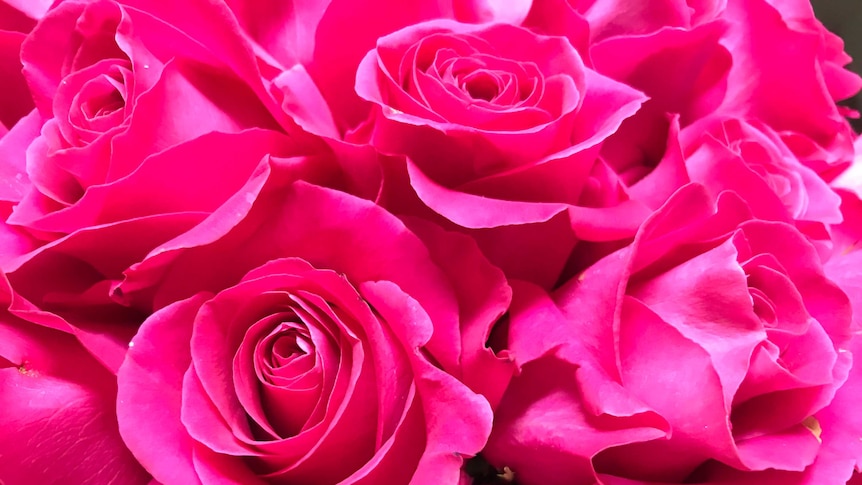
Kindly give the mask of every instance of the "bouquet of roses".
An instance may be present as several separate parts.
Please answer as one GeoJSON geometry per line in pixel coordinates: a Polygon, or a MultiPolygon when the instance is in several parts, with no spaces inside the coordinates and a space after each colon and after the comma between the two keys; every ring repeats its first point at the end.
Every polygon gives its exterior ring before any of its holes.
{"type": "Polygon", "coordinates": [[[805,0],[0,0],[0,484],[98,484],[627,485],[686,484],[844,485],[862,468],[862,146],[846,119],[859,114],[836,103],[861,89],[840,40],[818,21],[805,0]]]}

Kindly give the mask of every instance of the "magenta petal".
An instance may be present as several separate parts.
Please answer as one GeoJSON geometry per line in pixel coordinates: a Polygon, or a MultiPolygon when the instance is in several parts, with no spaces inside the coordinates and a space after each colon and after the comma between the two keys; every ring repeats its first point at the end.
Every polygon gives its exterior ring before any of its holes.
{"type": "Polygon", "coordinates": [[[488,22],[497,22],[518,25],[526,18],[530,10],[530,5],[533,0],[512,0],[508,1],[486,0],[456,0],[454,3],[456,12],[460,21],[477,23],[488,22]]]}
{"type": "Polygon", "coordinates": [[[201,483],[192,461],[193,441],[180,421],[183,376],[191,363],[189,344],[193,322],[199,307],[206,300],[206,295],[199,295],[188,300],[180,301],[157,312],[146,320],[130,344],[130,349],[118,373],[118,399],[117,410],[121,433],[125,441],[142,465],[158,480],[164,483],[201,483]]]}
{"type": "Polygon", "coordinates": [[[0,125],[11,127],[22,117],[34,108],[24,77],[21,74],[22,65],[19,59],[20,46],[25,37],[23,33],[5,31],[0,26],[0,79],[3,79],[4,92],[0,96],[0,125]]]}
{"type": "Polygon", "coordinates": [[[853,308],[852,314],[853,324],[856,329],[862,329],[862,279],[859,278],[859,268],[862,268],[862,250],[858,250],[845,254],[838,254],[828,261],[824,268],[827,276],[833,281],[850,297],[850,301],[853,308]]]}
{"type": "Polygon", "coordinates": [[[641,301],[666,322],[709,354],[712,365],[721,382],[719,399],[728,413],[735,394],[747,372],[751,355],[756,345],[767,337],[760,322],[753,313],[745,274],[737,262],[737,251],[730,240],[712,250],[693,258],[641,284],[632,285],[626,293],[641,301]]]}
{"type": "Polygon", "coordinates": [[[277,90],[277,95],[281,96],[282,108],[294,118],[298,125],[310,133],[339,140],[340,136],[330,109],[318,88],[304,68],[300,65],[296,65],[284,71],[273,80],[273,88],[277,90]]]}
{"type": "MultiPolygon", "coordinates": [[[[674,482],[683,479],[705,460],[713,458],[732,463],[738,463],[735,446],[727,417],[730,405],[725,396],[734,390],[727,391],[708,352],[680,331],[662,320],[641,302],[627,296],[622,307],[619,349],[621,364],[621,379],[626,388],[668,420],[671,428],[670,439],[628,450],[621,448],[611,455],[616,459],[609,462],[606,455],[602,461],[612,467],[615,474],[643,477],[674,482]],[[671,353],[667,352],[668,347],[675,350],[671,353]]],[[[746,369],[746,361],[739,364],[742,374],[746,369]]]]}
{"type": "MultiPolygon", "coordinates": [[[[254,455],[253,450],[249,448],[236,437],[231,426],[238,423],[244,428],[245,434],[249,436],[247,418],[238,407],[238,402],[234,407],[235,414],[227,416],[222,415],[216,405],[207,393],[194,367],[190,366],[184,374],[182,384],[180,414],[181,425],[194,442],[217,454],[217,459],[230,462],[238,457],[254,455]]],[[[236,402],[232,382],[229,387],[225,388],[223,394],[227,394],[236,402]]],[[[221,370],[218,366],[211,366],[213,374],[221,370]]]]}
{"type": "Polygon", "coordinates": [[[507,225],[544,222],[566,209],[563,204],[547,203],[532,203],[486,198],[446,188],[436,183],[425,175],[412,162],[408,161],[408,168],[411,184],[421,199],[430,207],[453,222],[467,228],[486,228],[507,225]]]}
{"type": "Polygon", "coordinates": [[[589,49],[590,25],[576,9],[574,5],[566,0],[533,0],[528,15],[522,24],[546,35],[555,35],[567,37],[570,42],[585,59],[589,58],[588,54],[589,49]]]}
{"type": "Polygon", "coordinates": [[[623,418],[592,415],[581,394],[583,389],[577,382],[578,367],[552,355],[548,355],[526,365],[507,391],[495,416],[495,425],[484,454],[494,466],[500,469],[506,465],[515,472],[519,482],[529,485],[548,485],[559,484],[592,485],[596,482],[591,459],[600,451],[610,446],[660,438],[666,436],[666,431],[652,427],[656,421],[644,415],[623,418]]]}
{"type": "Polygon", "coordinates": [[[406,222],[412,230],[423,239],[437,265],[443,269],[452,285],[459,304],[461,354],[460,369],[449,371],[472,389],[486,397],[494,407],[498,402],[513,372],[512,362],[497,357],[486,345],[494,325],[507,309],[511,300],[511,291],[502,272],[487,261],[471,238],[460,234],[445,231],[432,224],[416,219],[411,219],[406,222]]]}
{"type": "Polygon", "coordinates": [[[210,72],[192,63],[174,60],[167,64],[155,86],[140,96],[135,105],[128,130],[116,137],[112,144],[114,153],[107,177],[110,182],[130,174],[147,155],[161,151],[188,140],[213,131],[233,133],[254,127],[274,127],[274,121],[248,86],[229,76],[216,72],[210,72]]]}
{"type": "Polygon", "coordinates": [[[778,466],[782,469],[794,471],[802,471],[814,461],[820,446],[819,441],[806,426],[800,424],[782,432],[774,433],[738,442],[739,451],[745,462],[746,466],[753,470],[761,470],[778,466]]]}
{"type": "Polygon", "coordinates": [[[673,117],[669,131],[665,153],[657,166],[646,176],[630,187],[629,194],[635,199],[641,201],[651,208],[657,208],[664,204],[677,189],[692,181],[686,169],[685,159],[679,139],[680,123],[678,115],[673,117]]]}
{"type": "Polygon", "coordinates": [[[793,31],[782,18],[781,11],[767,0],[727,2],[728,9],[724,16],[732,20],[726,46],[733,54],[733,65],[728,82],[728,93],[722,110],[753,115],[765,121],[778,131],[791,130],[805,134],[823,147],[835,144],[837,149],[852,153],[852,132],[843,120],[823,81],[821,68],[817,68],[821,37],[818,33],[793,31]],[[780,50],[773,49],[775,45],[786,46],[780,50]],[[788,78],[794,78],[794,83],[785,83],[788,78]]]}
{"type": "Polygon", "coordinates": [[[851,344],[850,349],[854,355],[853,366],[845,383],[838,391],[829,406],[815,415],[822,430],[823,443],[817,459],[811,469],[806,471],[806,475],[810,475],[805,485],[813,485],[817,483],[829,483],[825,477],[834,475],[846,479],[852,467],[862,462],[862,442],[859,438],[862,433],[862,416],[855,410],[862,395],[862,365],[859,358],[862,347],[862,340],[857,336],[851,344]]]}
{"type": "Polygon", "coordinates": [[[52,0],[5,0],[0,9],[2,21],[0,21],[0,29],[5,30],[26,33],[31,31],[36,19],[40,19],[45,13],[52,3],[52,0]]]}
{"type": "Polygon", "coordinates": [[[6,134],[0,137],[0,200],[12,202],[19,202],[31,187],[27,173],[26,162],[28,148],[34,139],[40,135],[42,121],[38,113],[34,110],[23,118],[6,134]]]}
{"type": "Polygon", "coordinates": [[[110,223],[167,213],[192,212],[212,212],[238,191],[254,172],[266,154],[280,151],[290,143],[287,137],[273,131],[252,129],[236,133],[211,132],[148,157],[131,173],[114,182],[90,187],[79,201],[71,207],[53,212],[27,226],[35,229],[50,232],[72,232],[83,227],[110,223]],[[224,167],[213,171],[213,165],[222,163],[224,167]],[[171,177],[165,177],[165,173],[171,173],[171,177]]]}
{"type": "MultiPolygon", "coordinates": [[[[4,389],[0,396],[0,424],[5,429],[0,435],[0,469],[5,483],[76,483],[120,481],[131,484],[145,484],[150,479],[119,438],[115,408],[116,386],[114,378],[70,335],[4,314],[0,318],[0,385],[4,389]]],[[[9,301],[9,289],[4,289],[2,300],[9,301]]]]}
{"type": "Polygon", "coordinates": [[[241,459],[220,454],[215,452],[200,444],[196,444],[193,451],[193,462],[195,470],[201,481],[206,484],[223,485],[267,485],[266,481],[250,470],[245,465],[241,459]]]}
{"type": "Polygon", "coordinates": [[[297,1],[286,4],[277,0],[227,0],[226,3],[235,14],[240,24],[257,44],[284,66],[289,66],[299,63],[306,63],[311,61],[315,46],[315,31],[332,0],[311,0],[297,1]]]}
{"type": "Polygon", "coordinates": [[[474,393],[450,375],[441,371],[422,356],[418,348],[421,342],[414,334],[417,323],[428,329],[433,328],[427,314],[409,297],[395,301],[385,296],[392,290],[398,290],[391,283],[385,282],[363,284],[363,294],[370,303],[392,327],[394,333],[411,355],[417,389],[422,402],[425,418],[427,442],[425,451],[416,467],[412,483],[454,483],[460,475],[460,469],[463,464],[462,455],[472,455],[478,453],[486,441],[491,429],[492,413],[488,402],[482,397],[474,393]]]}

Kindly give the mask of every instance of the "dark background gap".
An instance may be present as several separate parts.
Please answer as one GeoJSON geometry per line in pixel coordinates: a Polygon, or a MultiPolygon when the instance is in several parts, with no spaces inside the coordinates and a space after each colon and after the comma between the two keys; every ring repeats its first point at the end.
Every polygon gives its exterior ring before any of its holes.
{"type": "MultiPolygon", "coordinates": [[[[845,50],[853,57],[853,61],[848,67],[855,72],[862,73],[862,0],[812,0],[815,13],[828,29],[840,35],[845,40],[845,50]]],[[[862,94],[858,94],[843,104],[862,112],[862,94]]],[[[862,132],[862,120],[850,120],[857,132],[862,132]]]]}

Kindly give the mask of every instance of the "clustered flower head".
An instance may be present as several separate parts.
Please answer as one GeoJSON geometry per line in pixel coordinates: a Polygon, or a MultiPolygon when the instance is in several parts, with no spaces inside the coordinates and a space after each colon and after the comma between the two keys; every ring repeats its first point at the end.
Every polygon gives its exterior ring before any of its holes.
{"type": "Polygon", "coordinates": [[[816,20],[808,0],[283,0],[0,0],[0,484],[226,485],[303,484],[408,485],[844,485],[862,482],[862,143],[847,120],[860,115],[839,103],[862,89],[862,78],[848,71],[843,42],[816,20]]]}

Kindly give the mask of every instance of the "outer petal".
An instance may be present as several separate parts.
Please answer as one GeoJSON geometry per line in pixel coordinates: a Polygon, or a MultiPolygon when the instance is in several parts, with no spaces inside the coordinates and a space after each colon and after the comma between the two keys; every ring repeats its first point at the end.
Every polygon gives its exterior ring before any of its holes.
{"type": "Polygon", "coordinates": [[[253,173],[263,157],[269,153],[278,153],[288,146],[288,138],[271,131],[254,129],[236,133],[211,132],[148,157],[130,173],[111,183],[90,187],[77,203],[67,208],[40,215],[38,208],[22,204],[17,207],[11,223],[18,223],[39,231],[69,233],[82,228],[168,213],[213,211],[238,190],[253,173]],[[217,170],[212,169],[214,164],[224,165],[217,170]]]}
{"type": "Polygon", "coordinates": [[[478,453],[484,445],[490,432],[493,415],[488,402],[448,374],[440,370],[429,362],[416,345],[413,327],[422,326],[430,330],[434,328],[433,322],[417,303],[408,298],[397,301],[387,297],[387,289],[393,284],[385,282],[364,284],[361,291],[363,295],[391,326],[403,345],[410,351],[415,376],[418,398],[422,403],[426,428],[426,448],[416,467],[411,483],[419,485],[457,482],[463,462],[462,455],[472,455],[478,453]]]}
{"type": "Polygon", "coordinates": [[[514,24],[519,24],[527,17],[533,0],[454,0],[455,10],[459,20],[478,23],[485,22],[494,22],[514,24]]]}
{"type": "Polygon", "coordinates": [[[41,116],[34,110],[23,118],[7,133],[0,138],[0,200],[17,203],[22,199],[31,187],[30,181],[27,175],[26,162],[28,148],[35,138],[39,136],[42,123],[41,116]]]}
{"type": "Polygon", "coordinates": [[[0,95],[0,125],[10,129],[16,122],[33,108],[32,101],[24,78],[21,74],[22,65],[19,59],[19,53],[21,44],[24,39],[24,33],[3,31],[0,25],[0,78],[2,82],[3,91],[0,95]]]}
{"type": "MultiPolygon", "coordinates": [[[[284,187],[274,177],[266,189],[266,196],[246,198],[245,188],[197,228],[154,250],[147,259],[127,272],[127,278],[119,287],[124,293],[152,288],[157,281],[163,281],[154,299],[157,307],[185,297],[195,289],[216,291],[228,286],[250,269],[274,258],[288,254],[344,273],[353,281],[373,281],[382,279],[394,282],[422,304],[434,322],[436,334],[458,336],[457,303],[443,273],[432,261],[425,246],[395,217],[371,202],[339,192],[300,182],[284,187]],[[214,266],[209,262],[223,254],[243,255],[226,265],[214,266]],[[238,226],[234,217],[243,220],[238,226]]],[[[456,365],[458,350],[448,346],[446,337],[430,345],[436,357],[444,367],[456,365]]]]}
{"type": "Polygon", "coordinates": [[[4,3],[16,9],[31,18],[37,20],[42,18],[54,2],[53,0],[4,0],[4,3]]]}
{"type": "Polygon", "coordinates": [[[445,369],[487,399],[495,408],[514,371],[511,360],[498,356],[486,345],[493,327],[508,309],[511,298],[511,290],[502,272],[487,261],[474,241],[467,236],[444,231],[433,224],[417,219],[408,219],[407,224],[423,241],[429,249],[432,258],[446,274],[458,299],[460,322],[460,369],[445,369]]]}
{"type": "Polygon", "coordinates": [[[363,56],[373,48],[378,38],[404,27],[435,18],[453,18],[454,12],[450,0],[426,0],[411,2],[392,0],[374,0],[359,2],[351,0],[331,0],[317,27],[313,58],[307,68],[333,111],[336,123],[343,132],[358,125],[368,114],[368,105],[357,97],[353,88],[356,70],[363,56]],[[386,12],[379,15],[368,15],[368,12],[386,12]],[[355,22],[360,17],[363,22],[355,22]]]}
{"type": "Polygon", "coordinates": [[[134,219],[130,221],[85,229],[42,247],[8,264],[10,280],[18,291],[44,311],[53,313],[65,319],[88,350],[108,368],[115,371],[123,360],[128,343],[140,321],[140,314],[136,311],[116,304],[110,297],[110,283],[121,278],[123,270],[143,257],[149,249],[197,224],[206,214],[190,212],[134,219]]]}
{"type": "MultiPolygon", "coordinates": [[[[0,407],[0,423],[4,430],[0,435],[0,475],[6,484],[43,483],[79,483],[83,484],[112,483],[147,484],[150,478],[135,460],[119,438],[114,408],[116,387],[113,377],[69,335],[16,318],[4,312],[0,319],[0,407]]],[[[9,289],[4,276],[2,300],[9,303],[9,289]]]]}
{"type": "Polygon", "coordinates": [[[242,27],[257,44],[283,66],[289,66],[299,63],[309,63],[313,57],[317,27],[329,7],[331,0],[303,0],[286,3],[275,0],[256,1],[248,0],[226,0],[226,4],[230,7],[242,27]]]}
{"type": "Polygon", "coordinates": [[[168,484],[178,483],[201,484],[193,462],[193,441],[180,421],[181,397],[183,376],[191,363],[190,342],[194,317],[207,295],[198,295],[160,310],[147,319],[131,342],[129,351],[118,372],[118,388],[117,413],[121,435],[140,463],[159,481],[168,484]]]}
{"type": "Polygon", "coordinates": [[[732,23],[724,44],[733,54],[733,67],[728,84],[728,93],[722,109],[728,112],[753,115],[767,122],[778,131],[791,130],[804,134],[843,160],[852,159],[852,131],[837,109],[825,85],[817,60],[821,37],[815,33],[794,31],[788,27],[777,10],[765,0],[728,0],[727,18],[732,23]],[[794,83],[785,83],[787,78],[794,78],[794,83]],[[774,45],[783,45],[784,49],[776,50],[774,45]]]}

